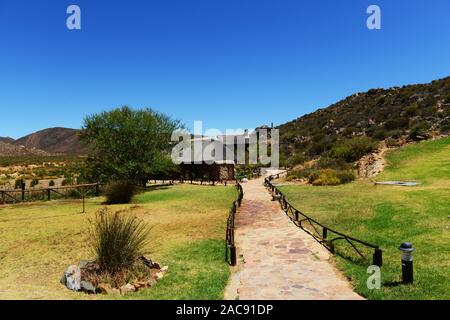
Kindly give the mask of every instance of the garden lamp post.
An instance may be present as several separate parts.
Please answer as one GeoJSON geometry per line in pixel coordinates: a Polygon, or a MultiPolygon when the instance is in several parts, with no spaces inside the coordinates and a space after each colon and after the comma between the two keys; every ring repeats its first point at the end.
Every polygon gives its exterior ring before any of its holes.
{"type": "Polygon", "coordinates": [[[415,250],[415,249],[410,242],[403,242],[398,249],[401,251],[402,255],[401,261],[402,263],[402,280],[403,284],[412,284],[413,282],[413,261],[412,254],[415,250]]]}

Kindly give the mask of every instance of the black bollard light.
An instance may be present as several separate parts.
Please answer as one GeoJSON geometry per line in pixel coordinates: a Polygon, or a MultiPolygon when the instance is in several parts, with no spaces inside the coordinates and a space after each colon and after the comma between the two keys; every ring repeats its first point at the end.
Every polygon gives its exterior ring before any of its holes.
{"type": "Polygon", "coordinates": [[[410,242],[405,242],[400,245],[399,249],[402,253],[402,280],[403,284],[412,284],[413,282],[413,261],[412,254],[415,250],[415,249],[410,242]]]}

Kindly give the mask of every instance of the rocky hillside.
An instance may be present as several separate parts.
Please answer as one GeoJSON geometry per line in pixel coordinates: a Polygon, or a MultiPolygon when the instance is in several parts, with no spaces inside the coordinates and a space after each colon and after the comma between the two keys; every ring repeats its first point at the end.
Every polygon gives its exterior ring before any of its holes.
{"type": "Polygon", "coordinates": [[[281,158],[288,164],[300,163],[309,159],[332,154],[337,145],[345,143],[355,137],[364,136],[367,141],[358,141],[360,145],[370,140],[377,141],[385,141],[389,145],[401,144],[407,141],[425,140],[431,137],[448,134],[450,130],[450,77],[428,83],[385,89],[372,89],[367,92],[354,94],[326,108],[304,116],[278,127],[280,131],[280,142],[281,158]]]}
{"type": "Polygon", "coordinates": [[[52,154],[83,154],[88,151],[87,147],[81,143],[78,138],[78,130],[65,128],[50,128],[36,132],[19,139],[12,142],[13,145],[18,146],[22,146],[28,149],[40,149],[52,154]]]}
{"type": "Polygon", "coordinates": [[[0,157],[15,157],[42,156],[46,156],[51,155],[47,152],[34,148],[26,148],[22,146],[16,146],[9,143],[1,142],[0,140],[0,157]]]}

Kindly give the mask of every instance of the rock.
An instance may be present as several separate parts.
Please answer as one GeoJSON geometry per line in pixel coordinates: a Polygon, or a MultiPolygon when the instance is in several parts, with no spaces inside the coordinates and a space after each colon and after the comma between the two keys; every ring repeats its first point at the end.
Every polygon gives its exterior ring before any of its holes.
{"type": "Polygon", "coordinates": [[[168,266],[164,266],[159,270],[162,272],[167,272],[168,270],[168,266]]]}
{"type": "Polygon", "coordinates": [[[64,272],[60,282],[64,285],[69,289],[74,291],[78,291],[81,290],[81,270],[79,266],[75,265],[70,265],[64,272]]]}
{"type": "Polygon", "coordinates": [[[120,288],[120,294],[125,295],[123,294],[127,294],[127,293],[136,291],[135,287],[131,284],[127,283],[129,284],[124,285],[121,287],[120,288]]]}
{"type": "Polygon", "coordinates": [[[150,287],[156,284],[157,282],[157,280],[153,278],[149,280],[148,279],[147,283],[146,283],[148,287],[150,287]]]}
{"type": "Polygon", "coordinates": [[[151,259],[147,259],[145,256],[141,256],[139,259],[144,265],[150,268],[154,267],[154,263],[151,259]]]}
{"type": "Polygon", "coordinates": [[[97,291],[104,294],[113,294],[113,289],[109,284],[105,283],[100,283],[97,287],[97,291]]]}
{"type": "Polygon", "coordinates": [[[113,288],[111,294],[116,295],[120,295],[121,293],[119,289],[115,288],[113,288]]]}
{"type": "Polygon", "coordinates": [[[82,280],[80,283],[81,290],[88,293],[96,293],[96,288],[91,282],[82,280]]]}
{"type": "Polygon", "coordinates": [[[93,264],[97,261],[93,260],[80,260],[78,264],[78,265],[80,268],[84,268],[90,265],[91,264],[93,264]]]}
{"type": "Polygon", "coordinates": [[[155,279],[158,281],[162,279],[164,275],[162,272],[159,272],[155,274],[155,279]]]}
{"type": "Polygon", "coordinates": [[[135,289],[137,290],[141,288],[144,288],[148,286],[147,281],[140,281],[133,283],[135,289]]]}

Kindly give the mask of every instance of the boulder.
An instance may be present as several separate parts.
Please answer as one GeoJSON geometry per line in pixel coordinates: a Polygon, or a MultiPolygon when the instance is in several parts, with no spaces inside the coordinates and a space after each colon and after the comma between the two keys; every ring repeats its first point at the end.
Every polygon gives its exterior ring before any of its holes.
{"type": "Polygon", "coordinates": [[[113,289],[110,284],[104,283],[100,283],[97,287],[97,291],[103,294],[113,294],[113,289]]]}
{"type": "Polygon", "coordinates": [[[162,272],[167,272],[168,270],[168,266],[164,266],[159,270],[162,272]]]}
{"type": "Polygon", "coordinates": [[[82,280],[80,283],[81,290],[88,293],[92,293],[95,294],[96,292],[96,286],[94,286],[91,282],[82,280]]]}
{"type": "Polygon", "coordinates": [[[157,282],[157,280],[153,278],[149,279],[147,282],[147,286],[150,287],[156,284],[157,282]]]}
{"type": "Polygon", "coordinates": [[[69,289],[74,291],[78,291],[81,290],[81,270],[79,266],[75,265],[70,265],[64,272],[60,282],[64,285],[69,289]]]}
{"type": "Polygon", "coordinates": [[[128,283],[129,284],[124,285],[121,287],[120,288],[120,294],[124,295],[125,294],[126,294],[130,292],[134,292],[136,289],[133,285],[128,283]]]}

